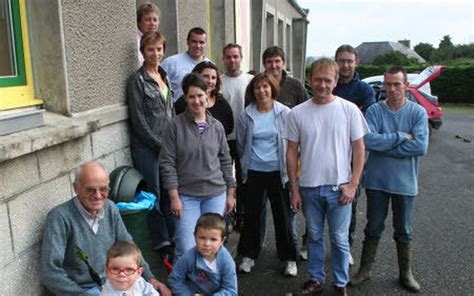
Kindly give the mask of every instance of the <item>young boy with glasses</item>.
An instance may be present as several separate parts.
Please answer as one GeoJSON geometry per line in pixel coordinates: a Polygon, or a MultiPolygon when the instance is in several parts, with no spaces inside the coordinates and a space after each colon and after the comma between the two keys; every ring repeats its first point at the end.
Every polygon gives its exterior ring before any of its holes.
{"type": "Polygon", "coordinates": [[[131,242],[119,241],[114,244],[108,251],[107,254],[106,273],[107,281],[102,290],[100,296],[112,296],[133,295],[156,296],[160,295],[153,287],[140,276],[143,272],[143,268],[140,264],[142,260],[142,254],[139,248],[131,242]]]}

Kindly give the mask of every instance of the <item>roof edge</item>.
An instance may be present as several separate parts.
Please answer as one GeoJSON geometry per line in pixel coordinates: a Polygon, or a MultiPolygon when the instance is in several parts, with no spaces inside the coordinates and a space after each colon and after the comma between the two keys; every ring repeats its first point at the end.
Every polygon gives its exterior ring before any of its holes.
{"type": "Polygon", "coordinates": [[[296,10],[303,16],[301,17],[306,17],[308,15],[309,11],[309,9],[305,9],[299,6],[299,5],[296,0],[288,0],[288,1],[295,9],[296,10]]]}

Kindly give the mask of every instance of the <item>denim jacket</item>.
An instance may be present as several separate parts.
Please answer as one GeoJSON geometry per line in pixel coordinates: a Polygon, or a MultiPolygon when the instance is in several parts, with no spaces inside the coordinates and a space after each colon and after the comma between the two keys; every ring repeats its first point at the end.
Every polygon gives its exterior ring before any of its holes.
{"type": "MultiPolygon", "coordinates": [[[[253,137],[254,117],[257,112],[256,103],[252,103],[246,107],[239,117],[239,121],[236,127],[236,135],[237,153],[239,157],[241,165],[242,182],[246,184],[251,156],[251,150],[253,142],[253,137]]],[[[288,179],[286,164],[286,159],[287,141],[281,137],[286,128],[286,120],[287,116],[291,109],[277,101],[273,101],[273,110],[275,114],[276,125],[278,136],[280,168],[280,174],[283,187],[287,183],[288,179]]]]}
{"type": "Polygon", "coordinates": [[[172,93],[166,72],[159,66],[159,73],[167,85],[169,90],[165,100],[162,93],[157,84],[144,68],[142,67],[131,75],[127,83],[126,93],[129,109],[131,133],[131,146],[135,146],[144,145],[156,151],[161,149],[163,132],[168,124],[174,116],[173,98],[172,93]]]}
{"type": "Polygon", "coordinates": [[[178,260],[174,266],[172,271],[168,278],[171,289],[174,295],[185,296],[193,296],[197,294],[220,296],[230,296],[237,295],[237,278],[235,264],[233,258],[223,245],[216,254],[217,268],[216,272],[211,271],[204,261],[202,255],[197,251],[195,247],[189,250],[181,257],[178,260]]]}

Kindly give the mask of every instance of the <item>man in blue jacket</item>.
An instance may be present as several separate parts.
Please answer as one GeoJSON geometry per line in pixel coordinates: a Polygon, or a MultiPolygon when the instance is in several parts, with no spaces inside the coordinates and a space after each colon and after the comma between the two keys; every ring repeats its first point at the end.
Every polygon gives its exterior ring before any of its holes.
{"type": "Polygon", "coordinates": [[[336,50],[335,59],[339,67],[339,77],[337,85],[333,92],[336,95],[352,102],[357,105],[364,114],[370,106],[375,103],[375,92],[368,84],[360,80],[360,76],[358,72],[354,71],[359,63],[359,59],[355,48],[349,45],[342,45],[336,50]]]}
{"type": "MultiPolygon", "coordinates": [[[[359,74],[355,70],[359,62],[358,54],[353,46],[347,45],[342,45],[336,50],[335,59],[339,67],[339,77],[337,85],[333,92],[333,94],[352,102],[358,106],[361,111],[365,114],[367,108],[376,102],[374,90],[366,83],[360,80],[359,74]]],[[[349,228],[349,243],[352,247],[355,233],[357,219],[357,203],[360,193],[360,189],[359,187],[352,203],[352,211],[351,222],[349,228]]],[[[350,255],[349,265],[354,265],[352,257],[350,255]]]]}
{"type": "Polygon", "coordinates": [[[418,192],[417,183],[417,178],[419,166],[419,158],[427,152],[429,135],[428,128],[428,121],[426,112],[419,104],[409,101],[405,96],[405,92],[408,86],[406,70],[398,66],[394,66],[384,73],[384,87],[387,99],[371,106],[366,113],[366,118],[371,132],[364,137],[365,147],[369,152],[362,183],[366,189],[367,201],[367,222],[359,272],[351,280],[353,286],[369,279],[371,267],[375,257],[378,243],[384,229],[384,223],[391,201],[393,216],[394,238],[396,242],[398,259],[400,283],[406,288],[415,292],[420,291],[420,286],[414,278],[411,269],[412,254],[413,250],[411,216],[415,198],[418,192]]]}

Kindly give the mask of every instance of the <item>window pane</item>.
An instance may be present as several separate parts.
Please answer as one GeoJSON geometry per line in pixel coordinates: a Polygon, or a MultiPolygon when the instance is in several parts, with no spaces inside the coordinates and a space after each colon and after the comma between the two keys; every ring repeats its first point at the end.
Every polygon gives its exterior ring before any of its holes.
{"type": "Polygon", "coordinates": [[[0,0],[0,76],[16,76],[17,74],[16,67],[15,52],[12,21],[11,12],[11,5],[10,0],[0,0]]]}

